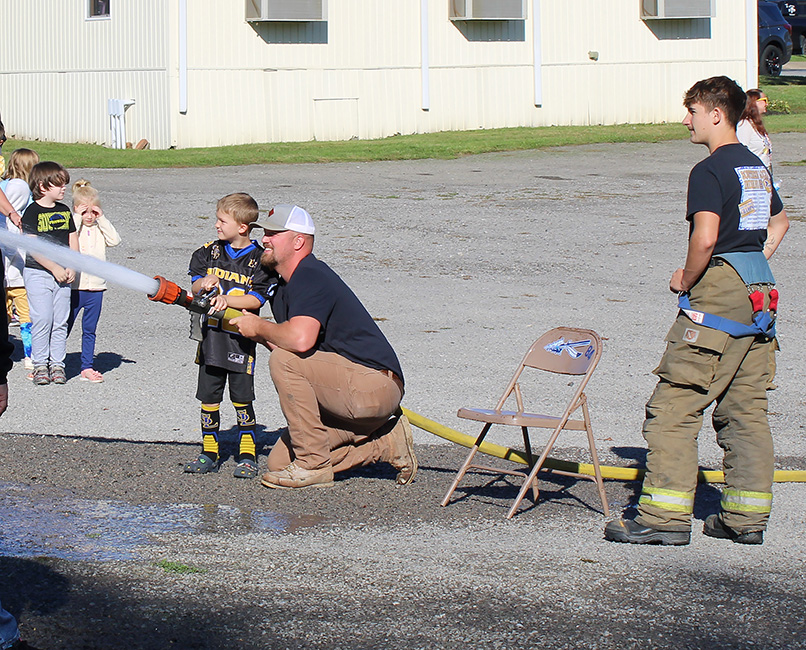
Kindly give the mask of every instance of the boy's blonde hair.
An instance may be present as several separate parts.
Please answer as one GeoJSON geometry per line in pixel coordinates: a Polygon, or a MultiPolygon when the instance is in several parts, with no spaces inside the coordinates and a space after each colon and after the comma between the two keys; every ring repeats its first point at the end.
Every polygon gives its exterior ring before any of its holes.
{"type": "Polygon", "coordinates": [[[42,193],[40,185],[46,188],[53,186],[67,185],[70,180],[69,174],[65,168],[58,163],[51,161],[44,161],[34,165],[30,172],[28,180],[29,184],[34,200],[42,199],[42,193]]]}
{"type": "Polygon", "coordinates": [[[92,205],[101,208],[98,191],[92,186],[88,180],[84,179],[79,179],[72,185],[72,195],[73,205],[92,205]]]}
{"type": "Polygon", "coordinates": [[[247,224],[257,221],[258,217],[258,206],[256,201],[249,195],[245,193],[234,193],[223,197],[217,202],[216,211],[220,211],[229,215],[235,219],[240,224],[247,224]]]}
{"type": "Polygon", "coordinates": [[[4,179],[20,179],[28,182],[30,172],[33,166],[39,162],[39,156],[35,151],[25,148],[21,148],[13,151],[10,155],[5,172],[2,177],[4,179]]]}

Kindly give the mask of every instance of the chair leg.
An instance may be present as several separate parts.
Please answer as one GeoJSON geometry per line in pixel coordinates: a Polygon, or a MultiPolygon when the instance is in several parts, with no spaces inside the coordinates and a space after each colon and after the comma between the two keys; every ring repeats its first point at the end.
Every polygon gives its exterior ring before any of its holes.
{"type": "Polygon", "coordinates": [[[531,445],[528,431],[528,427],[521,427],[522,432],[527,463],[530,468],[533,466],[533,458],[531,445]]]}
{"type": "Polygon", "coordinates": [[[568,418],[568,414],[575,409],[571,409],[565,416],[549,438],[546,445],[537,461],[524,482],[515,501],[509,511],[506,518],[511,520],[518,508],[531,484],[537,481],[537,476],[541,467],[544,463],[564,426],[568,418]]]}
{"type": "Polygon", "coordinates": [[[484,425],[484,426],[469,454],[463,464],[458,471],[455,478],[440,504],[443,507],[449,503],[450,498],[471,465],[472,461],[478,450],[480,445],[485,437],[492,424],[488,423],[484,425]]]}
{"type": "Polygon", "coordinates": [[[591,427],[588,409],[586,400],[583,400],[582,404],[584,420],[594,469],[595,479],[599,493],[603,508],[604,517],[609,518],[610,514],[608,502],[601,473],[599,461],[591,427]]]}
{"type": "MultiPolygon", "coordinates": [[[[527,427],[521,427],[522,431],[526,456],[527,464],[530,470],[534,467],[534,462],[531,444],[528,429],[527,427]]],[[[532,483],[533,497],[534,501],[537,502],[539,497],[538,477],[536,476],[532,483]]]]}

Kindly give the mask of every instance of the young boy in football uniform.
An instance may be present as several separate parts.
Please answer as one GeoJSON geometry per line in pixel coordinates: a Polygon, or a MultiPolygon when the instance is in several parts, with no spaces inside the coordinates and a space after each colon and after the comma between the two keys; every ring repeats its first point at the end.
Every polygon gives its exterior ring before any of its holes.
{"type": "MultiPolygon", "coordinates": [[[[219,411],[225,384],[229,384],[230,397],[236,411],[240,440],[234,477],[253,478],[257,473],[255,437],[254,393],[255,343],[240,335],[237,328],[218,318],[208,316],[203,323],[196,361],[199,367],[196,398],[201,401],[201,423],[204,447],[198,458],[185,466],[184,472],[199,474],[218,471],[220,461],[219,439],[220,419],[219,411]]],[[[242,192],[224,196],[217,204],[215,226],[219,239],[207,243],[193,253],[189,268],[193,294],[203,294],[215,290],[216,294],[211,301],[211,312],[230,308],[257,312],[264,303],[273,278],[259,263],[264,249],[249,238],[249,224],[258,219],[258,205],[252,197],[242,192]]]]}

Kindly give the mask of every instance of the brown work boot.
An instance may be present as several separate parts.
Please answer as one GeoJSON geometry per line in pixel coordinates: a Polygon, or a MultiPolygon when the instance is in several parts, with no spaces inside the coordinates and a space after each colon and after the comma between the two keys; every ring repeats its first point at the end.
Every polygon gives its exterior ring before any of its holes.
{"type": "Polygon", "coordinates": [[[330,487],[334,485],[334,474],[331,466],[314,470],[308,470],[298,466],[295,462],[291,462],[287,467],[281,470],[265,472],[261,479],[261,484],[269,488],[288,489],[318,487],[330,487]]]}
{"type": "Polygon", "coordinates": [[[396,414],[398,418],[392,430],[386,436],[389,446],[389,454],[388,461],[398,472],[396,479],[397,485],[407,485],[413,481],[418,469],[418,462],[414,452],[412,431],[408,418],[399,410],[396,414]]]}

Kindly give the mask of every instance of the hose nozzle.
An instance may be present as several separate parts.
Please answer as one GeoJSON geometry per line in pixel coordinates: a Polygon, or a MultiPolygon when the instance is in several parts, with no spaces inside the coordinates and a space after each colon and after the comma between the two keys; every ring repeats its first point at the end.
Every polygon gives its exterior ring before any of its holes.
{"type": "Polygon", "coordinates": [[[153,278],[159,281],[159,286],[157,290],[153,295],[149,294],[148,298],[153,301],[158,302],[162,302],[166,304],[179,304],[183,305],[188,300],[187,293],[176,284],[159,275],[153,278]]]}
{"type": "MultiPolygon", "coordinates": [[[[159,286],[156,292],[152,295],[147,295],[150,300],[167,304],[177,304],[192,312],[203,314],[208,314],[211,300],[218,292],[217,287],[207,292],[194,295],[190,294],[176,284],[161,276],[155,276],[155,279],[159,281],[159,286]]],[[[220,318],[222,313],[210,314],[220,318]]]]}

